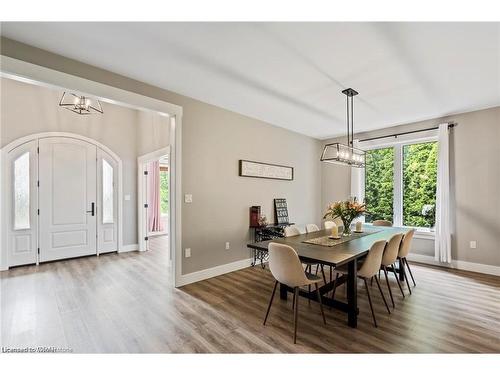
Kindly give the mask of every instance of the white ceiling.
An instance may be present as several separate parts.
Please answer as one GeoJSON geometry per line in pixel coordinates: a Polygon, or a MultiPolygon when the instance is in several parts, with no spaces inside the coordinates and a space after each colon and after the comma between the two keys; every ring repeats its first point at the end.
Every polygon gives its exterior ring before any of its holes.
{"type": "Polygon", "coordinates": [[[345,133],[345,97],[340,93],[343,88],[352,87],[361,93],[355,99],[355,132],[364,131],[457,113],[500,105],[500,23],[2,23],[2,35],[44,49],[274,124],[318,139],[345,133]]]}

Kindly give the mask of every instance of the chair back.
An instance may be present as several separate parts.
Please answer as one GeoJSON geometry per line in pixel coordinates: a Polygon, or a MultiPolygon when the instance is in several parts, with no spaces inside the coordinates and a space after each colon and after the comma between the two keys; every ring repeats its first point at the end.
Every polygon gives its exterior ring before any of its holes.
{"type": "Polygon", "coordinates": [[[404,258],[409,254],[411,247],[412,240],[416,229],[412,229],[409,231],[404,235],[400,245],[399,252],[398,256],[404,258]]]}
{"type": "Polygon", "coordinates": [[[333,221],[325,221],[324,224],[324,228],[327,230],[329,230],[336,226],[337,226],[335,222],[333,221]]]}
{"type": "Polygon", "coordinates": [[[290,287],[302,286],[308,284],[308,281],[298,255],[294,249],[287,245],[271,242],[269,245],[269,267],[273,276],[277,281],[290,287]]]}
{"type": "Polygon", "coordinates": [[[316,232],[320,230],[318,226],[315,224],[307,224],[306,227],[306,233],[316,232]]]}
{"type": "Polygon", "coordinates": [[[404,235],[402,232],[397,234],[393,235],[387,243],[385,247],[381,264],[384,266],[388,266],[393,264],[397,259],[402,239],[404,235]]]}
{"type": "Polygon", "coordinates": [[[284,228],[284,235],[285,237],[289,237],[294,236],[302,234],[297,226],[288,226],[284,228]]]}
{"type": "Polygon", "coordinates": [[[370,278],[375,275],[376,275],[380,268],[383,254],[385,248],[386,242],[385,240],[379,240],[374,243],[370,249],[363,264],[359,270],[358,275],[365,278],[370,278]]]}
{"type": "Polygon", "coordinates": [[[380,226],[391,227],[393,226],[392,222],[385,220],[376,220],[371,224],[374,226],[380,226]]]}

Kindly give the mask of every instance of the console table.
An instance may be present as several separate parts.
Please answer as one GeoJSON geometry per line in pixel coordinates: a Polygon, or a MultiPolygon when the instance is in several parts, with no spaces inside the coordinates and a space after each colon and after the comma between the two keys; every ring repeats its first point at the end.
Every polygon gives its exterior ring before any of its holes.
{"type": "MultiPolygon", "coordinates": [[[[256,226],[252,227],[254,234],[254,242],[268,241],[271,240],[284,237],[284,228],[288,226],[295,224],[293,223],[283,223],[279,224],[273,224],[262,226],[256,226]]],[[[253,248],[253,261],[251,264],[252,267],[256,265],[258,261],[260,261],[261,267],[265,268],[264,262],[267,261],[269,254],[268,252],[253,248]]]]}

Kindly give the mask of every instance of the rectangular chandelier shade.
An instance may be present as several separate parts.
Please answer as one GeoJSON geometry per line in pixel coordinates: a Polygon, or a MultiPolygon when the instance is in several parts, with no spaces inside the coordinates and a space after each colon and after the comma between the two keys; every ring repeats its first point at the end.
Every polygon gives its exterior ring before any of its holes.
{"type": "Polygon", "coordinates": [[[357,148],[340,143],[333,143],[325,145],[325,146],[320,160],[324,162],[343,165],[348,165],[354,167],[360,168],[364,168],[366,163],[366,152],[357,148]]]}
{"type": "Polygon", "coordinates": [[[103,114],[103,110],[100,101],[96,99],[92,99],[88,97],[76,95],[77,94],[64,92],[59,102],[59,106],[71,111],[80,115],[88,115],[96,113],[103,114]]]}

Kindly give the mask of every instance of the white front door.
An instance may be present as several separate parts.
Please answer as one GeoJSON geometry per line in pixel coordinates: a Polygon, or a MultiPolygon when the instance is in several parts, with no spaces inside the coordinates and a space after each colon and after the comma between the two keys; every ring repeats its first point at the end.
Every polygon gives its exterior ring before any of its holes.
{"type": "Polygon", "coordinates": [[[39,213],[40,261],[46,261],[96,254],[97,195],[96,168],[97,146],[73,138],[56,137],[39,139],[39,213]]]}

